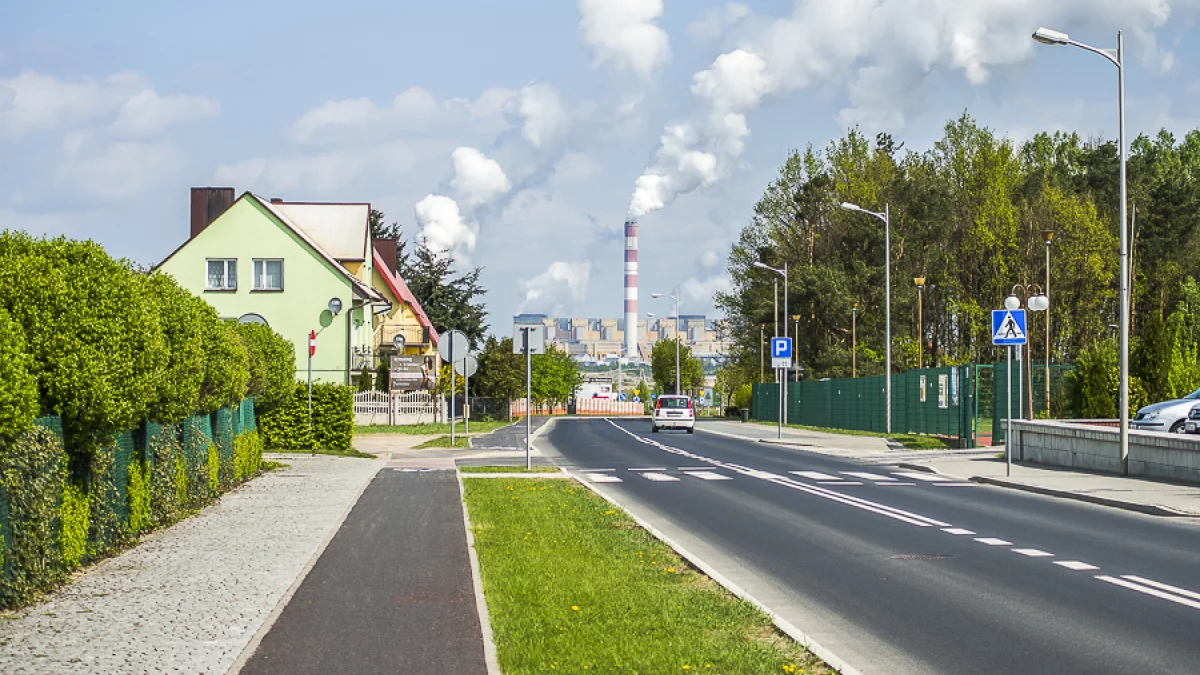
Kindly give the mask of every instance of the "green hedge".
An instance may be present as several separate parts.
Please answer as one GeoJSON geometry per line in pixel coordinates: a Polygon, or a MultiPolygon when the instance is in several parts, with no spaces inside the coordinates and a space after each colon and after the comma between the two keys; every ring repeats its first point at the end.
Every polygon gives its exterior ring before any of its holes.
{"type": "Polygon", "coordinates": [[[258,422],[263,444],[267,450],[282,451],[346,451],[351,448],[354,426],[354,390],[351,386],[327,383],[315,383],[312,388],[312,425],[310,434],[308,407],[308,389],[306,383],[297,382],[291,399],[287,404],[260,416],[258,422]]]}

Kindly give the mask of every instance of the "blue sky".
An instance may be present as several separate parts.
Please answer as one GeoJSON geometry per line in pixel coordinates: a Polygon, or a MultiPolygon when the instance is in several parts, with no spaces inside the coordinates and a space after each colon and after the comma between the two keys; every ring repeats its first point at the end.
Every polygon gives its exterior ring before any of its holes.
{"type": "Polygon", "coordinates": [[[1102,47],[1112,45],[1117,28],[1127,30],[1130,136],[1166,127],[1178,133],[1200,126],[1200,84],[1195,19],[1200,0],[767,0],[739,3],[667,0],[365,2],[217,2],[197,3],[14,3],[0,29],[0,227],[96,239],[115,254],[153,265],[186,238],[189,186],[217,184],[298,201],[370,201],[395,220],[484,269],[493,326],[503,334],[508,316],[519,310],[616,317],[621,307],[622,223],[640,184],[642,311],[656,311],[648,294],[683,285],[685,313],[710,312],[712,290],[722,288],[725,256],[763,189],[791,148],[825,144],[856,122],[870,134],[885,129],[912,148],[927,149],[947,119],[965,111],[1018,141],[1040,130],[1077,130],[1085,135],[1115,136],[1115,72],[1100,59],[1078,50],[1035,46],[1027,34],[1046,24],[1102,47]]]}

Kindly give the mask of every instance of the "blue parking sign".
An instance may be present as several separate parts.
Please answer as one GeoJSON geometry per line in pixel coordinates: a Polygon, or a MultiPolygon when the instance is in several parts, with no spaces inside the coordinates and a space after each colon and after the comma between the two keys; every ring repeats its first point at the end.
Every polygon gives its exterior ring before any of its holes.
{"type": "Polygon", "coordinates": [[[792,338],[787,338],[776,337],[771,339],[771,352],[772,358],[792,358],[792,338]]]}

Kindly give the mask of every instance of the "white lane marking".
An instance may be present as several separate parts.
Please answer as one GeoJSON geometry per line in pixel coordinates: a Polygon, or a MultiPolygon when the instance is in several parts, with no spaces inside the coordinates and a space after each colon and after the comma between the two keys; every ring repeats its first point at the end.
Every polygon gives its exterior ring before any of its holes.
{"type": "Polygon", "coordinates": [[[876,485],[883,486],[915,486],[917,483],[905,482],[880,482],[876,485]]]}
{"type": "Polygon", "coordinates": [[[975,541],[991,546],[1011,546],[1013,543],[1002,539],[984,537],[982,538],[976,538],[975,541]]]}
{"type": "Polygon", "coordinates": [[[641,474],[642,477],[655,482],[678,482],[681,480],[677,477],[662,473],[650,472],[646,472],[641,474]]]}
{"type": "Polygon", "coordinates": [[[691,476],[708,481],[714,481],[733,480],[732,478],[721,474],[710,471],[685,471],[685,475],[691,476]]]}
{"type": "Polygon", "coordinates": [[[970,482],[950,482],[948,483],[933,483],[933,487],[979,487],[979,484],[974,483],[970,482]]]}
{"type": "Polygon", "coordinates": [[[894,475],[909,479],[930,482],[948,482],[954,480],[943,476],[933,474],[918,472],[893,472],[894,475]]]}
{"type": "Polygon", "coordinates": [[[667,470],[666,467],[651,467],[649,468],[629,468],[628,471],[635,472],[663,472],[667,470]]]}
{"type": "Polygon", "coordinates": [[[626,435],[669,453],[708,463],[715,467],[763,479],[776,484],[882,515],[921,527],[949,527],[950,524],[924,516],[820,487],[800,483],[790,478],[755,470],[741,465],[723,462],[655,441],[643,438],[607,419],[612,425],[626,435]]]}
{"type": "Polygon", "coordinates": [[[590,482],[597,483],[618,483],[623,482],[621,478],[614,476],[601,473],[587,473],[586,476],[590,482]]]}
{"type": "Polygon", "coordinates": [[[1122,575],[1122,578],[1170,592],[1200,600],[1200,593],[1195,592],[1165,584],[1133,575],[1122,575]]]}
{"type": "Polygon", "coordinates": [[[1021,548],[1016,549],[1011,549],[1013,552],[1030,557],[1038,558],[1039,557],[1054,557],[1054,554],[1037,549],[1021,548]]]}
{"type": "Polygon", "coordinates": [[[1200,609],[1200,602],[1168,593],[1149,586],[1144,586],[1127,580],[1104,575],[1098,575],[1094,578],[1104,581],[1146,594],[1197,609],[1200,609]]]}
{"type": "Polygon", "coordinates": [[[837,481],[842,479],[836,476],[814,471],[791,471],[788,473],[819,481],[837,481]]]}
{"type": "Polygon", "coordinates": [[[961,536],[964,535],[975,535],[976,532],[969,530],[961,528],[943,528],[943,531],[949,534],[961,536]]]}
{"type": "Polygon", "coordinates": [[[894,481],[897,479],[887,476],[864,472],[856,472],[842,471],[840,473],[862,479],[874,481],[894,481]]]}
{"type": "Polygon", "coordinates": [[[1057,561],[1053,564],[1075,571],[1087,571],[1100,569],[1099,567],[1079,561],[1057,561]]]}
{"type": "Polygon", "coordinates": [[[697,467],[678,467],[678,471],[707,471],[712,467],[706,466],[699,466],[697,467]]]}
{"type": "Polygon", "coordinates": [[[865,484],[863,482],[851,481],[839,481],[835,482],[818,482],[817,485],[838,486],[861,486],[865,484]]]}

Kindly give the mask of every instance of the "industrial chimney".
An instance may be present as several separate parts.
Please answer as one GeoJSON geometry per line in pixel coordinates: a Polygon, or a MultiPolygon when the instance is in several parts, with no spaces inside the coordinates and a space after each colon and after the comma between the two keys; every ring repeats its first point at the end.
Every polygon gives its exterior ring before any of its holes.
{"type": "Polygon", "coordinates": [[[630,219],[625,224],[624,306],[625,340],[624,356],[630,358],[638,358],[638,283],[637,279],[638,253],[638,225],[636,220],[630,219]]]}

